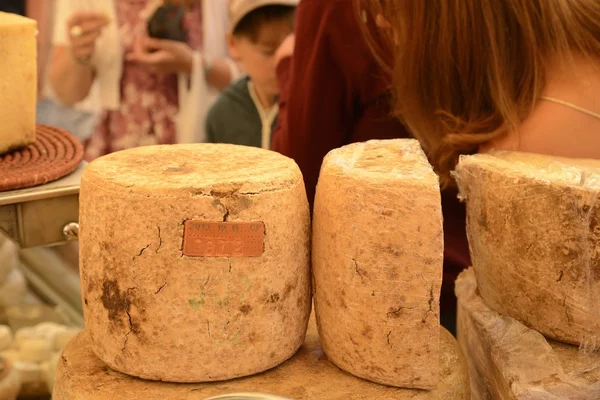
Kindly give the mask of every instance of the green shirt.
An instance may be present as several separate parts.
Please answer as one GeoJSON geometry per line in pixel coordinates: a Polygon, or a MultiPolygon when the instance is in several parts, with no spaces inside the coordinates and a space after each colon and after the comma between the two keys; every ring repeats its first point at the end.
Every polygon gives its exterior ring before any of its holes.
{"type": "Polygon", "coordinates": [[[258,147],[262,147],[265,141],[270,144],[270,131],[275,128],[277,110],[264,110],[251,91],[252,86],[249,77],[243,77],[229,86],[219,97],[209,111],[206,120],[207,142],[212,143],[224,143],[258,147]],[[268,133],[267,137],[263,140],[263,135],[268,133]]]}

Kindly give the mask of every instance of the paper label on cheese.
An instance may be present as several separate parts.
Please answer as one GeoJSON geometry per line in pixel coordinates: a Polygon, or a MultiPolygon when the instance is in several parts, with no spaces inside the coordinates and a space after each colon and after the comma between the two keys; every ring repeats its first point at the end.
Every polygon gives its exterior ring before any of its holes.
{"type": "Polygon", "coordinates": [[[263,222],[211,222],[187,220],[184,225],[183,255],[190,257],[259,257],[263,254],[264,250],[265,226],[263,222]]]}

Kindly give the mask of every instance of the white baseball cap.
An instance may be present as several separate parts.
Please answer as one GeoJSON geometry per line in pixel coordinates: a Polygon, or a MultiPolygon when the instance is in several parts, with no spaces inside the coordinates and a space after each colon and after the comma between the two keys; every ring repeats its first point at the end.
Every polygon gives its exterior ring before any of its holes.
{"type": "Polygon", "coordinates": [[[298,6],[300,0],[229,0],[229,20],[230,26],[229,31],[231,34],[239,22],[247,15],[251,12],[261,7],[273,5],[278,5],[295,7],[298,6]]]}

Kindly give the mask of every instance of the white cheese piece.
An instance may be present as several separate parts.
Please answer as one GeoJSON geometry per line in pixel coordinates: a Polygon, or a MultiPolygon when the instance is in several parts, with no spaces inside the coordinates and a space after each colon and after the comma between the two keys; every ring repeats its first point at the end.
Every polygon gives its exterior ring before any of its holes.
{"type": "Polygon", "coordinates": [[[18,371],[21,379],[22,384],[20,392],[20,396],[27,398],[32,397],[36,398],[41,397],[47,397],[49,394],[46,383],[43,377],[41,365],[36,363],[32,363],[16,362],[14,365],[18,371]]]}
{"type": "Polygon", "coordinates": [[[4,283],[11,271],[19,266],[19,256],[18,249],[15,243],[14,243],[2,234],[0,232],[0,286],[4,283]]]}
{"type": "Polygon", "coordinates": [[[457,170],[456,177],[467,206],[467,230],[473,263],[481,295],[491,309],[511,317],[553,339],[596,349],[600,348],[600,191],[600,161],[565,159],[523,153],[500,152],[461,157],[457,170]]]}
{"type": "MultiPolygon", "coordinates": [[[[466,364],[455,339],[444,329],[440,327],[439,382],[437,388],[431,391],[397,388],[377,384],[357,378],[340,370],[326,358],[320,346],[315,323],[313,319],[309,325],[306,341],[297,354],[280,366],[259,375],[230,381],[205,384],[171,384],[139,380],[109,369],[91,350],[91,341],[87,333],[83,333],[70,342],[59,359],[53,395],[53,400],[155,400],[174,399],[203,400],[213,396],[242,392],[252,392],[269,393],[296,400],[447,400],[465,400],[471,398],[466,364]]],[[[239,361],[223,360],[224,366],[239,361]]]]}
{"type": "Polygon", "coordinates": [[[9,361],[14,364],[15,363],[20,361],[20,354],[18,350],[16,349],[10,348],[12,349],[5,350],[0,352],[0,357],[1,357],[9,361]]]}
{"type": "Polygon", "coordinates": [[[27,290],[27,284],[23,273],[18,269],[12,269],[4,282],[0,283],[0,307],[12,306],[21,304],[27,290]]]}
{"type": "Polygon", "coordinates": [[[303,341],[311,305],[309,260],[310,216],[301,172],[292,160],[276,153],[256,148],[228,145],[195,144],[141,147],[105,156],[89,164],[83,173],[80,195],[80,225],[81,283],[86,327],[90,330],[94,352],[112,368],[144,379],[180,382],[196,382],[229,379],[261,372],[280,364],[295,353],[303,341]]]}
{"type": "Polygon", "coordinates": [[[53,393],[54,381],[55,381],[56,369],[60,357],[60,353],[54,353],[47,362],[41,364],[42,376],[47,386],[49,393],[53,393]]]}
{"type": "Polygon", "coordinates": [[[25,327],[18,330],[15,335],[15,343],[17,348],[20,348],[24,342],[28,340],[39,339],[43,339],[43,337],[36,332],[34,327],[25,327]]]}
{"type": "Polygon", "coordinates": [[[0,154],[33,143],[35,139],[35,110],[37,98],[37,46],[36,42],[37,28],[35,20],[30,19],[13,14],[0,12],[0,86],[2,95],[0,97],[0,154]]]}
{"type": "Polygon", "coordinates": [[[39,338],[41,339],[34,338],[36,339],[24,339],[19,345],[19,351],[21,355],[21,361],[28,363],[41,363],[48,360],[52,352],[53,346],[52,342],[45,338],[39,338]]]}
{"type": "Polygon", "coordinates": [[[417,140],[389,140],[354,144],[332,151],[324,160],[316,193],[313,230],[313,264],[315,307],[323,348],[329,359],[342,369],[362,378],[393,386],[427,389],[434,389],[438,383],[439,351],[439,300],[443,263],[443,241],[441,203],[438,179],[417,140]]]}
{"type": "Polygon", "coordinates": [[[561,399],[578,400],[600,399],[600,354],[582,351],[576,346],[546,340],[540,333],[528,328],[511,317],[501,315],[488,308],[478,293],[478,288],[473,269],[469,269],[461,274],[456,282],[456,294],[458,298],[458,339],[469,365],[473,399],[502,399],[525,400],[561,399]]]}
{"type": "Polygon", "coordinates": [[[42,381],[41,368],[39,364],[35,363],[19,361],[14,363],[14,367],[18,370],[23,385],[37,385],[42,381]]]}
{"type": "Polygon", "coordinates": [[[12,348],[13,340],[13,336],[12,331],[9,327],[4,325],[0,325],[0,351],[3,351],[8,350],[11,346],[12,348]]]}
{"type": "Polygon", "coordinates": [[[12,365],[9,365],[7,371],[3,371],[3,372],[0,376],[0,400],[16,400],[20,390],[21,386],[21,382],[20,378],[19,373],[12,365]]]}

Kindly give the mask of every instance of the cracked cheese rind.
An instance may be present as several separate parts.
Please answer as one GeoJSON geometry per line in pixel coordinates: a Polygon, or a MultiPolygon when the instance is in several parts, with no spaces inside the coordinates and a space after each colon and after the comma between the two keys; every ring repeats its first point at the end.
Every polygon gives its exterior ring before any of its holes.
{"type": "Polygon", "coordinates": [[[472,261],[482,298],[492,310],[512,317],[549,338],[572,344],[580,344],[592,350],[600,349],[600,167],[600,161],[567,159],[515,152],[499,152],[461,157],[457,170],[456,178],[467,207],[467,229],[472,261]]]}
{"type": "Polygon", "coordinates": [[[146,379],[179,382],[196,382],[222,380],[258,373],[278,365],[293,355],[303,342],[310,309],[309,236],[309,211],[301,173],[293,161],[276,153],[260,149],[222,144],[195,144],[143,147],[111,154],[95,161],[86,168],[82,177],[80,197],[80,257],[82,294],[86,326],[89,331],[94,352],[109,366],[119,371],[146,379]],[[264,250],[259,257],[189,257],[183,254],[184,222],[189,220],[207,222],[263,222],[265,227],[264,250]]]}
{"type": "Polygon", "coordinates": [[[537,331],[530,329],[511,317],[501,315],[490,309],[479,295],[474,270],[470,268],[460,274],[456,282],[455,290],[458,300],[458,339],[469,366],[473,400],[488,399],[538,400],[549,399],[588,400],[600,398],[600,355],[596,352],[588,352],[575,346],[547,340],[537,331]]]}
{"type": "Polygon", "coordinates": [[[343,369],[359,377],[380,383],[402,387],[434,389],[438,382],[439,354],[439,296],[442,278],[443,244],[441,203],[438,179],[416,140],[391,140],[349,145],[328,154],[323,163],[316,193],[313,232],[313,257],[314,291],[317,320],[324,350],[330,360],[343,369]]]}
{"type": "Polygon", "coordinates": [[[35,121],[36,115],[35,111],[37,96],[37,49],[36,44],[37,26],[34,20],[14,14],[0,12],[0,144],[0,154],[31,144],[35,141],[35,121]]]}
{"type": "Polygon", "coordinates": [[[292,358],[278,367],[256,376],[230,381],[202,384],[192,384],[186,385],[144,381],[123,375],[108,368],[91,352],[89,335],[85,333],[78,336],[67,346],[58,362],[53,396],[53,400],[157,400],[172,399],[203,400],[213,396],[243,392],[257,392],[273,394],[296,400],[326,400],[330,399],[349,400],[464,400],[470,399],[469,382],[465,361],[454,338],[440,327],[439,384],[435,390],[429,391],[395,388],[366,381],[343,372],[329,361],[320,347],[315,323],[311,320],[304,345],[292,358]]]}

